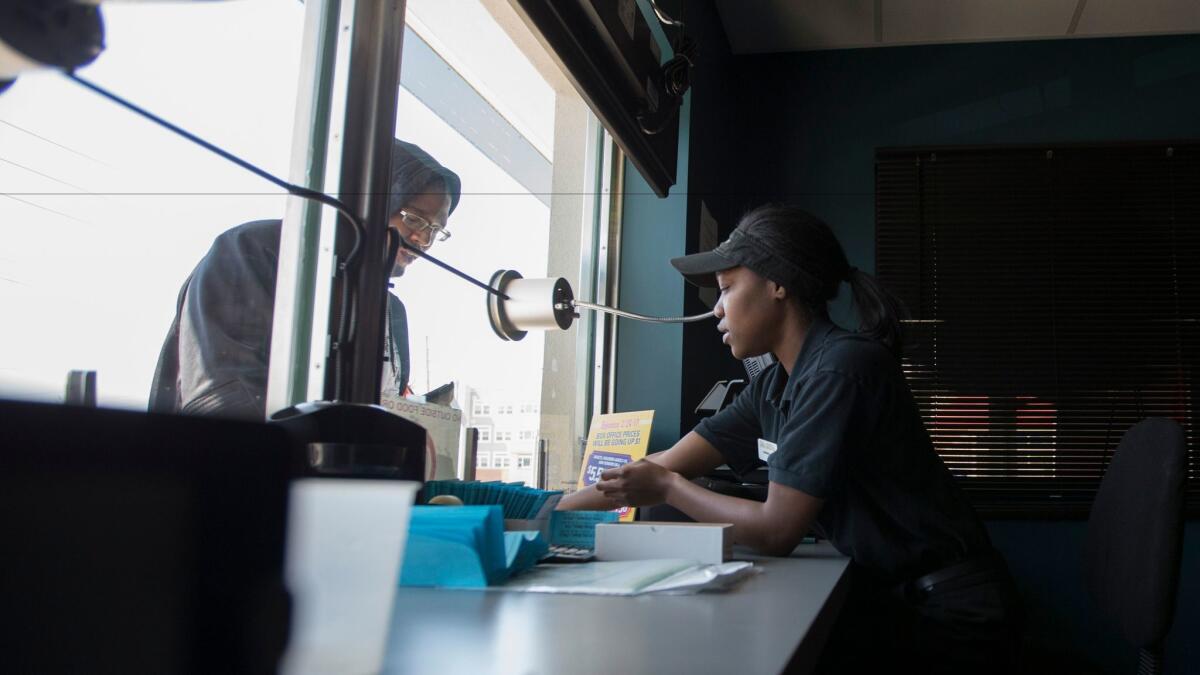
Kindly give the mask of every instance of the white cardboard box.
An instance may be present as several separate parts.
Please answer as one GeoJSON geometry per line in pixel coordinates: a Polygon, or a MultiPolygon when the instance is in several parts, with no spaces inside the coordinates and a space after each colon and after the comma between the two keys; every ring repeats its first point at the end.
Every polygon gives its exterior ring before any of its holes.
{"type": "Polygon", "coordinates": [[[673,558],[694,560],[707,564],[719,564],[729,559],[732,542],[731,531],[732,525],[725,523],[693,523],[637,521],[628,523],[601,523],[596,526],[595,537],[596,560],[611,561],[673,558]]]}

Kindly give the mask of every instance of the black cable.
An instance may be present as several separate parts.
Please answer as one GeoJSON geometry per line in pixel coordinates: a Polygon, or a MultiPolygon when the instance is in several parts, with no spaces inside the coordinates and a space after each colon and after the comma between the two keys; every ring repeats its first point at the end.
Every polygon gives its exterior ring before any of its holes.
{"type": "Polygon", "coordinates": [[[67,77],[98,94],[212,152],[294,195],[316,201],[334,208],[344,215],[353,225],[355,233],[354,243],[344,263],[339,266],[343,268],[349,266],[357,255],[363,233],[365,229],[356,215],[338,199],[317,191],[289,183],[156,115],[125,99],[71,72],[65,72],[67,77]]]}
{"type": "Polygon", "coordinates": [[[695,40],[685,34],[681,30],[672,41],[672,46],[675,56],[663,65],[664,87],[669,94],[678,99],[682,99],[682,97],[690,87],[690,71],[694,64],[697,49],[695,40]]]}
{"type": "Polygon", "coordinates": [[[662,132],[677,115],[685,94],[690,87],[690,72],[695,64],[697,49],[696,41],[686,34],[683,19],[683,6],[680,7],[680,20],[676,21],[668,16],[651,0],[651,4],[663,27],[672,26],[678,30],[670,42],[674,56],[661,66],[662,85],[658,108],[652,113],[647,110],[640,111],[637,118],[643,133],[653,135],[662,132]]]}
{"type": "Polygon", "coordinates": [[[348,268],[344,268],[341,290],[342,299],[339,307],[338,334],[335,344],[331,346],[334,357],[334,380],[335,384],[334,397],[335,401],[343,400],[345,393],[345,380],[341,377],[345,362],[349,357],[349,347],[354,344],[356,336],[355,325],[357,297],[357,283],[351,283],[351,275],[348,268]]]}
{"type": "Polygon", "coordinates": [[[649,3],[653,11],[661,23],[665,25],[675,26],[682,29],[685,25],[682,19],[683,5],[680,6],[680,20],[674,20],[661,9],[655,0],[649,0],[649,3]]]}
{"type": "MultiPolygon", "coordinates": [[[[387,233],[387,242],[384,262],[385,268],[389,269],[393,266],[400,247],[402,238],[398,230],[389,226],[387,233]]],[[[389,287],[392,285],[389,282],[389,287]]]]}
{"type": "Polygon", "coordinates": [[[508,295],[486,284],[427,254],[425,251],[400,237],[400,242],[403,247],[418,256],[485,290],[490,294],[494,295],[503,300],[510,300],[508,295]]]}
{"type": "MultiPolygon", "coordinates": [[[[68,71],[67,76],[97,93],[213,152],[247,170],[282,188],[291,194],[316,201],[334,208],[344,215],[355,228],[356,239],[350,253],[340,267],[348,267],[357,255],[362,233],[366,231],[361,221],[340,200],[320,192],[286,182],[244,160],[104,89],[68,71]]],[[[399,244],[417,255],[473,284],[489,293],[506,300],[510,299],[507,295],[441,261],[401,238],[399,244]]]]}
{"type": "Polygon", "coordinates": [[[335,372],[335,401],[342,398],[343,381],[340,375],[349,345],[353,344],[353,307],[355,278],[349,272],[358,254],[365,229],[359,218],[341,201],[329,195],[287,182],[129,101],[77,75],[72,71],[66,71],[66,76],[84,87],[235,164],[294,195],[334,207],[353,225],[354,238],[352,246],[344,261],[339,263],[337,272],[342,278],[342,304],[337,333],[333,347],[335,372]]]}

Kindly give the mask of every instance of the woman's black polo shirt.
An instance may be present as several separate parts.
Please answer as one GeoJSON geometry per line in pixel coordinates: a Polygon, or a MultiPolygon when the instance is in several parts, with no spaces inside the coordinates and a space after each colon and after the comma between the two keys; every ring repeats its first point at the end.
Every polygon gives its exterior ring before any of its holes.
{"type": "Polygon", "coordinates": [[[825,319],[817,319],[811,327],[790,375],[777,363],[763,372],[725,409],[701,422],[694,430],[718,449],[735,472],[744,473],[760,465],[758,438],[777,445],[767,461],[769,480],[826,500],[817,520],[819,531],[842,553],[888,580],[898,581],[923,574],[991,548],[985,530],[933,448],[897,359],[884,346],[868,337],[844,331],[825,319]]]}

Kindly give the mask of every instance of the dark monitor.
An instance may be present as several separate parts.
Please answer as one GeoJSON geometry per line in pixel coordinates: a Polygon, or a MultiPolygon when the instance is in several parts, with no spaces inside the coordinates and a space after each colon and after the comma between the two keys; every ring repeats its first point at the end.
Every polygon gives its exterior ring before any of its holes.
{"type": "MultiPolygon", "coordinates": [[[[765,498],[765,491],[758,490],[753,486],[765,486],[769,480],[766,465],[755,468],[744,474],[738,474],[726,465],[722,465],[700,480],[707,481],[706,488],[750,498],[765,498]]],[[[767,353],[762,355],[743,359],[743,364],[749,380],[753,381],[771,365],[778,361],[773,354],[767,353]]],[[[736,394],[726,397],[720,405],[709,414],[715,413],[733,401],[736,394]]],[[[713,391],[704,399],[707,400],[712,396],[713,391]]],[[[730,384],[742,381],[733,379],[730,384]]]]}
{"type": "Polygon", "coordinates": [[[744,366],[747,372],[748,377],[752,380],[765,370],[771,365],[777,362],[776,356],[769,352],[758,356],[743,359],[744,366]]]}
{"type": "Polygon", "coordinates": [[[702,416],[709,416],[719,411],[734,400],[748,382],[754,379],[768,367],[777,361],[770,352],[762,355],[743,359],[743,363],[748,375],[747,379],[735,379],[718,381],[702,399],[694,412],[702,416]]]}
{"type": "Polygon", "coordinates": [[[550,49],[554,57],[586,102],[657,195],[666,198],[670,186],[676,182],[679,127],[678,108],[681,99],[669,92],[659,47],[645,18],[633,0],[515,0],[514,5],[550,49]]]}
{"type": "Polygon", "coordinates": [[[0,575],[7,649],[2,657],[8,672],[110,672],[133,673],[212,672],[275,673],[287,636],[289,600],[282,580],[289,467],[289,441],[284,431],[269,424],[0,400],[0,530],[3,534],[0,575]]]}
{"type": "Polygon", "coordinates": [[[730,403],[745,386],[747,380],[735,379],[726,381],[722,380],[717,382],[696,408],[694,412],[702,416],[709,416],[716,413],[730,403]]]}

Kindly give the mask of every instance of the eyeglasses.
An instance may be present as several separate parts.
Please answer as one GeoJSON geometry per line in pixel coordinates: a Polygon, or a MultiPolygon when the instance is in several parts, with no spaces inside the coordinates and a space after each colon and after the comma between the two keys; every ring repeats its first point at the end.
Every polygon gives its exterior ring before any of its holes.
{"type": "Polygon", "coordinates": [[[450,238],[451,234],[444,226],[436,224],[417,214],[402,209],[397,211],[407,228],[419,235],[422,243],[420,245],[422,249],[429,249],[435,241],[444,241],[450,238]]]}

